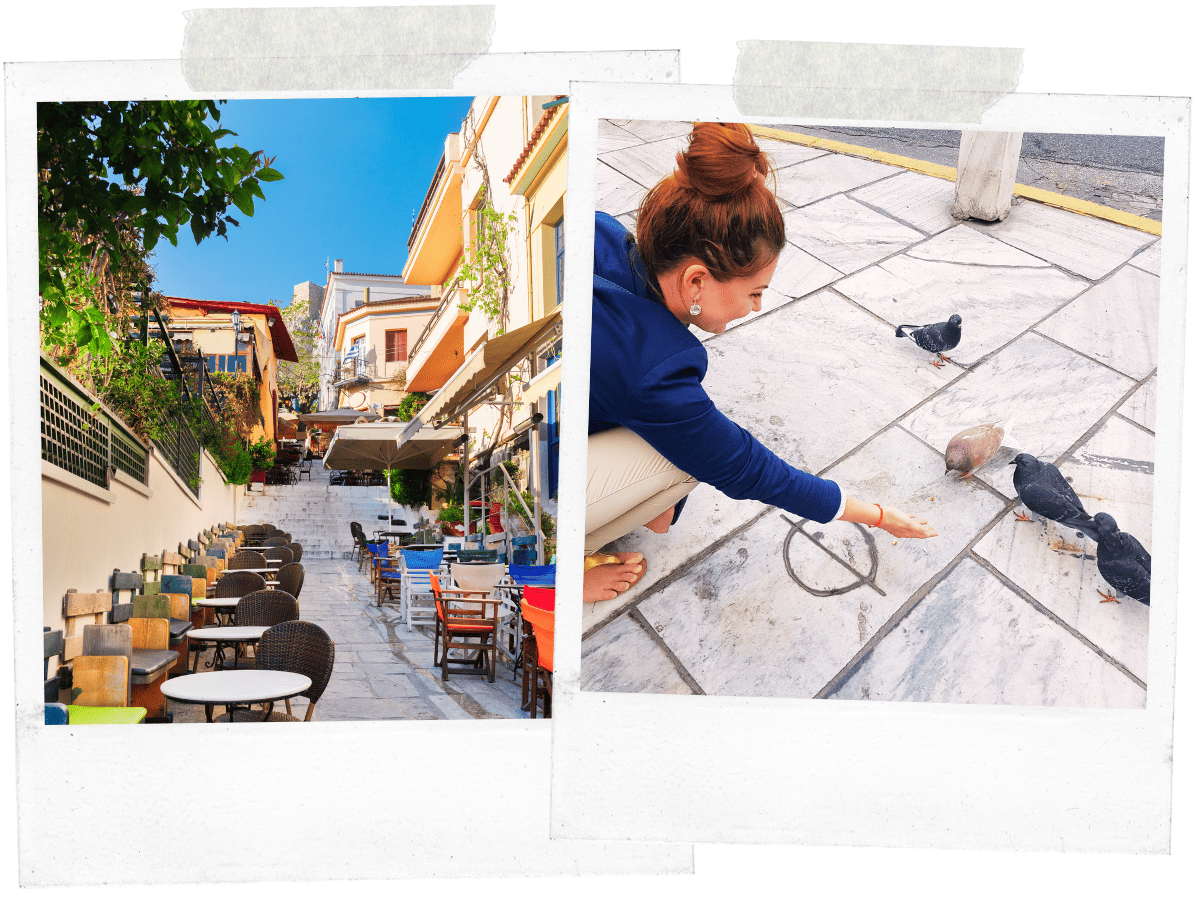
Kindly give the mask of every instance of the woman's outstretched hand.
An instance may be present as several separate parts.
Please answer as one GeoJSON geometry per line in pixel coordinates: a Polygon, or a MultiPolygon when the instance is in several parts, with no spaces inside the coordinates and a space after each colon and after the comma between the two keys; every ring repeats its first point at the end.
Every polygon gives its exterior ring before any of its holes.
{"type": "Polygon", "coordinates": [[[898,538],[927,538],[937,536],[938,532],[924,519],[918,519],[915,515],[907,514],[898,508],[883,506],[883,520],[879,528],[898,538]]]}
{"type": "Polygon", "coordinates": [[[938,532],[925,519],[921,519],[898,508],[874,503],[866,503],[853,497],[847,497],[845,509],[840,519],[879,528],[898,538],[927,538],[937,536],[938,532]]]}

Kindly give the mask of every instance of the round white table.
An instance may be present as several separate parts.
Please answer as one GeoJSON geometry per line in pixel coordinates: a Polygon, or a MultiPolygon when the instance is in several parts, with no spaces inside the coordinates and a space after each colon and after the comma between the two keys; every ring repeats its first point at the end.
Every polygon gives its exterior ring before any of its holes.
{"type": "MultiPolygon", "coordinates": [[[[242,643],[258,643],[267,626],[219,626],[191,630],[188,634],[188,640],[199,643],[216,643],[216,648],[213,660],[205,666],[218,671],[224,670],[224,654],[226,649],[242,643]]],[[[197,645],[195,661],[190,669],[194,674],[198,666],[198,661],[201,648],[197,645]]],[[[234,605],[238,598],[211,598],[223,601],[231,600],[234,605]]],[[[217,606],[218,604],[209,601],[205,606],[217,606]]]]}
{"type": "MultiPolygon", "coordinates": [[[[275,670],[244,669],[185,675],[165,681],[162,686],[163,695],[175,701],[205,705],[206,721],[212,722],[213,706],[245,705],[268,703],[298,695],[311,686],[311,679],[301,674],[275,670]]],[[[269,708],[264,718],[270,714],[269,708]]]]}

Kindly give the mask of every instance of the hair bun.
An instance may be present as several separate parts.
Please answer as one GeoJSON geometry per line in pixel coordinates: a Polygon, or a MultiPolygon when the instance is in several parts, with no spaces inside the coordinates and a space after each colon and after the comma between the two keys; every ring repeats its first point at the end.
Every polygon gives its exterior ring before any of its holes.
{"type": "Polygon", "coordinates": [[[693,191],[706,200],[715,201],[735,196],[746,191],[769,172],[769,163],[745,124],[695,123],[689,139],[688,149],[679,153],[676,158],[677,166],[676,177],[682,187],[693,191]]]}

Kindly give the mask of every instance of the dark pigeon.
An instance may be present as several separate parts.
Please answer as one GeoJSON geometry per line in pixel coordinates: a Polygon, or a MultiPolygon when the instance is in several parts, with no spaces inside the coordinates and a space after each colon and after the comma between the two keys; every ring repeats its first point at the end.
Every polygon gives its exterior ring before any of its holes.
{"type": "MultiPolygon", "coordinates": [[[[1105,581],[1116,590],[1148,606],[1150,601],[1151,556],[1134,536],[1119,530],[1116,522],[1109,514],[1101,512],[1095,516],[1094,522],[1099,532],[1097,559],[1098,568],[1105,581]]],[[[1101,594],[1107,598],[1104,602],[1115,602],[1117,597],[1101,594]]]]}
{"type": "MultiPolygon", "coordinates": [[[[1090,515],[1086,513],[1075,491],[1053,464],[1043,463],[1028,453],[1019,453],[1010,464],[1015,465],[1013,484],[1023,504],[1032,512],[1077,530],[1098,541],[1099,533],[1090,515]]],[[[1028,518],[1018,515],[1024,521],[1028,518]]]]}
{"type": "Polygon", "coordinates": [[[944,353],[957,347],[961,339],[961,317],[955,313],[945,322],[929,324],[923,326],[913,325],[900,325],[896,328],[895,337],[908,337],[923,349],[938,355],[938,359],[933,364],[939,367],[945,362],[944,353]]]}

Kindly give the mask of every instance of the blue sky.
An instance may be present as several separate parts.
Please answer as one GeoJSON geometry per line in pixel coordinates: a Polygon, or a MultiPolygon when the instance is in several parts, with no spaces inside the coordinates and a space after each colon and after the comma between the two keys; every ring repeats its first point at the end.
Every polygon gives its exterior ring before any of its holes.
{"type": "Polygon", "coordinates": [[[261,185],[266,201],[255,199],[255,216],[247,218],[231,205],[230,211],[242,225],[230,229],[228,242],[214,235],[196,245],[187,227],[180,229],[177,248],[160,239],[151,259],[157,274],[156,289],[164,294],[210,300],[264,303],[273,298],[286,306],[296,284],[309,280],[323,285],[335,258],[343,258],[346,271],[401,274],[414,210],[419,209],[439,161],[447,134],[458,131],[471,103],[469,98],[396,98],[230,101],[221,106],[221,125],[238,133],[220,141],[276,157],[273,167],[285,176],[284,180],[261,185]]]}

